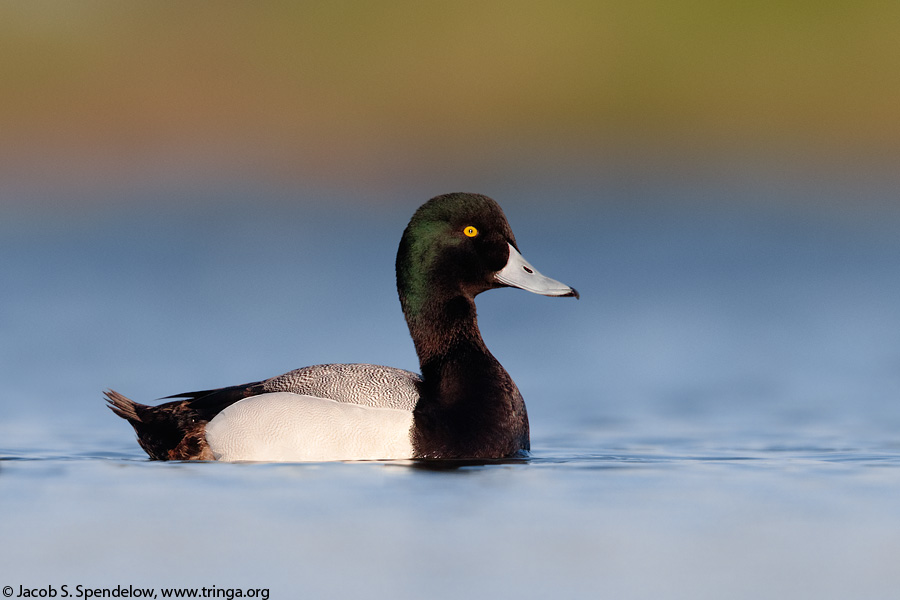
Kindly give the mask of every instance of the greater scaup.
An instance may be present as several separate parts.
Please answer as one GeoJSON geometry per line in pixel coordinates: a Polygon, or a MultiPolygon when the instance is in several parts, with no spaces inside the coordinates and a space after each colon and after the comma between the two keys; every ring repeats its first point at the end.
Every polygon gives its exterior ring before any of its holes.
{"type": "Polygon", "coordinates": [[[421,376],[401,369],[365,364],[331,364],[306,367],[266,380],[243,385],[169,396],[173,401],[156,406],[142,405],[110,390],[105,393],[112,411],[132,424],[143,448],[153,460],[295,461],[431,458],[438,459],[490,459],[520,456],[530,449],[528,420],[524,400],[508,373],[486,348],[478,328],[474,296],[489,289],[509,286],[548,296],[578,296],[576,290],[541,274],[522,257],[504,213],[494,200],[479,194],[457,193],[435,197],[416,210],[401,239],[395,264],[399,297],[420,362],[421,376]]]}

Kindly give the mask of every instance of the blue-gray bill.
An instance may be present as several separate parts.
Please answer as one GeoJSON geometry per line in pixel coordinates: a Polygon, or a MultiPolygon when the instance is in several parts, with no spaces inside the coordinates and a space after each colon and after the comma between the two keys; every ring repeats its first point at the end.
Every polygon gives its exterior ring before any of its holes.
{"type": "Polygon", "coordinates": [[[510,244],[508,261],[504,268],[496,273],[495,279],[502,284],[518,288],[541,295],[562,297],[573,296],[579,299],[579,294],[575,289],[549,277],[544,276],[537,270],[510,244]]]}

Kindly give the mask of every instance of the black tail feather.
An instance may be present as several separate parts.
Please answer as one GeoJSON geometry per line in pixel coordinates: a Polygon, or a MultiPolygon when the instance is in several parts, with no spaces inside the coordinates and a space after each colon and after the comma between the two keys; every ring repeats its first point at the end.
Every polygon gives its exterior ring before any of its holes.
{"type": "Polygon", "coordinates": [[[182,393],[162,398],[164,400],[181,399],[206,420],[210,420],[217,414],[232,404],[247,397],[261,394],[265,392],[264,381],[260,381],[241,385],[206,390],[182,393]]]}
{"type": "Polygon", "coordinates": [[[133,424],[136,422],[141,422],[141,419],[137,412],[137,407],[144,405],[139,405],[121,394],[113,390],[108,390],[104,392],[108,403],[108,407],[118,416],[129,421],[133,424]]]}

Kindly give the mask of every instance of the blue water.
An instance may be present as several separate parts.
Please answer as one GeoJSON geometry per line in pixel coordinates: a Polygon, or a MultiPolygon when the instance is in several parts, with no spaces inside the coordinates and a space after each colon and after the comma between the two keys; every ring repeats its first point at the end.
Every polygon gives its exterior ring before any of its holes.
{"type": "Polygon", "coordinates": [[[778,202],[796,190],[778,187],[765,203],[730,197],[727,182],[717,187],[671,189],[651,184],[602,192],[587,188],[550,202],[536,191],[484,189],[504,205],[525,257],[544,273],[579,288],[582,300],[543,298],[512,289],[479,296],[479,320],[485,340],[523,390],[531,417],[533,457],[526,461],[436,469],[408,463],[260,464],[174,464],[147,462],[127,425],[104,408],[100,392],[110,386],[142,402],[177,392],[251,381],[320,362],[372,362],[417,369],[394,289],[393,260],[399,235],[421,198],[365,204],[360,196],[270,195],[258,190],[232,190],[213,200],[190,195],[158,204],[151,194],[86,210],[12,210],[0,227],[0,586],[66,589],[139,585],[270,589],[272,598],[357,597],[426,598],[896,598],[900,582],[900,315],[900,210],[870,190],[869,204],[778,202]]]}

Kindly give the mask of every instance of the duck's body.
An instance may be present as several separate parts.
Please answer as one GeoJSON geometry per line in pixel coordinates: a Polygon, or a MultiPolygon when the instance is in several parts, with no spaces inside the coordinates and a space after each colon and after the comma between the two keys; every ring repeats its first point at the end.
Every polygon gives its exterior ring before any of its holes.
{"type": "MultiPolygon", "coordinates": [[[[380,437],[371,434],[380,429],[384,440],[396,438],[397,425],[403,427],[403,420],[410,421],[420,393],[421,378],[416,374],[396,368],[365,364],[327,364],[301,368],[267,380],[219,389],[185,393],[169,397],[178,399],[156,406],[147,406],[136,403],[113,391],[106,392],[111,409],[118,415],[130,421],[136,430],[140,444],[151,458],[162,460],[236,460],[291,461],[324,460],[341,452],[336,450],[346,440],[348,453],[359,459],[407,458],[413,455],[405,447],[395,447],[388,453],[375,442],[380,437]]],[[[409,439],[409,423],[404,438],[409,439]]]]}
{"type": "Polygon", "coordinates": [[[106,393],[111,409],[134,426],[139,442],[151,458],[162,460],[297,461],[421,458],[505,458],[529,451],[529,432],[524,400],[509,375],[487,349],[478,330],[474,296],[494,287],[511,286],[550,296],[578,296],[574,289],[541,275],[522,258],[500,207],[488,197],[472,194],[450,194],[432,199],[417,211],[403,235],[397,257],[397,283],[401,303],[419,357],[422,375],[389,367],[358,364],[321,365],[299,369],[271,379],[240,386],[169,396],[178,399],[154,407],[138,404],[113,391],[106,393]]]}

